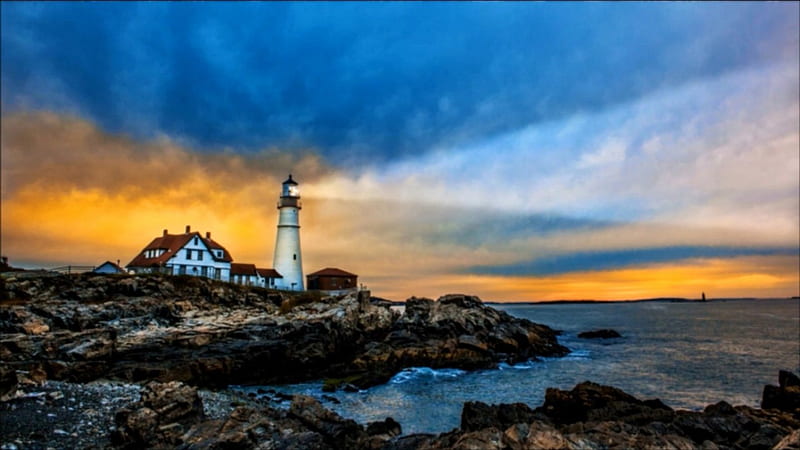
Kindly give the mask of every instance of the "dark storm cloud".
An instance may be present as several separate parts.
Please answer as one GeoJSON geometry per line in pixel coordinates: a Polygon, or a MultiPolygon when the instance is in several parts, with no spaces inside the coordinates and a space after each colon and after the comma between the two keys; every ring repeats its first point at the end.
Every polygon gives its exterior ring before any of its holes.
{"type": "Polygon", "coordinates": [[[478,266],[467,269],[467,273],[515,276],[552,275],[575,272],[610,270],[642,265],[683,261],[687,259],[704,258],[726,258],[744,256],[797,256],[800,252],[799,248],[767,247],[754,248],[748,247],[673,246],[673,247],[631,249],[589,252],[582,252],[542,257],[534,260],[504,265],[478,266]]]}
{"type": "Polygon", "coordinates": [[[148,138],[161,133],[199,148],[316,147],[338,165],[358,160],[375,162],[463,142],[529,124],[598,109],[694,79],[797,53],[796,21],[797,5],[701,4],[445,4],[171,3],[2,3],[2,111],[48,109],[78,114],[98,123],[108,131],[148,138]],[[794,35],[789,49],[769,48],[770,36],[794,35]],[[741,39],[741,33],[753,33],[758,39],[741,39]]]}

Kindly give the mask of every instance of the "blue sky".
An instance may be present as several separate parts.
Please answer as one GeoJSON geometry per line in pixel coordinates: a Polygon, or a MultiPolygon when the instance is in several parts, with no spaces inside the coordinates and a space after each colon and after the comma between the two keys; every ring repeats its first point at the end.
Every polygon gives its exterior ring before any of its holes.
{"type": "MultiPolygon", "coordinates": [[[[3,129],[18,140],[4,139],[3,180],[4,210],[22,204],[19,195],[43,177],[42,158],[32,159],[31,136],[54,135],[49,157],[65,169],[46,175],[50,183],[73,189],[129,195],[124,188],[137,184],[114,164],[134,166],[138,155],[159,154],[158,146],[176,147],[201,173],[214,174],[223,158],[226,173],[235,174],[240,157],[270,180],[296,161],[309,198],[348,204],[321,217],[366,243],[392,241],[390,252],[406,252],[410,261],[392,268],[405,283],[427,274],[437,279],[486,267],[485,275],[533,276],[551,274],[690,260],[798,254],[798,41],[799,3],[235,3],[178,2],[64,3],[1,3],[3,129]],[[91,155],[120,173],[104,178],[88,172],[86,147],[108,139],[123,139],[116,154],[91,155]],[[358,228],[346,224],[347,214],[369,208],[386,211],[358,228]],[[425,251],[455,254],[458,264],[425,251]],[[82,125],[55,126],[56,117],[82,125]],[[74,135],[83,126],[93,131],[74,135]]],[[[359,259],[345,247],[330,246],[322,230],[311,231],[311,262],[339,255],[345,264],[359,259]]],[[[13,218],[4,221],[5,248],[22,241],[13,218]]],[[[397,283],[367,263],[359,269],[382,286],[397,283]]],[[[42,254],[26,260],[44,264],[58,257],[42,254]]],[[[248,188],[214,185],[209,189],[242,191],[248,188]]],[[[175,188],[156,180],[158,189],[175,188]]]]}

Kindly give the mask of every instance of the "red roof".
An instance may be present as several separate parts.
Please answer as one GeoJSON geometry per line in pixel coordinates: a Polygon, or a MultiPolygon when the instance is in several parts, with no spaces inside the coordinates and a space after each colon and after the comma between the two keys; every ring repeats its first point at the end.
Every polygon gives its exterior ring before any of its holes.
{"type": "Polygon", "coordinates": [[[230,272],[231,275],[245,275],[252,276],[256,275],[256,269],[255,264],[237,263],[231,263],[231,267],[230,272]]]}
{"type": "Polygon", "coordinates": [[[261,276],[265,278],[283,278],[283,276],[274,269],[260,268],[256,268],[256,272],[261,276]]]}
{"type": "Polygon", "coordinates": [[[321,270],[307,275],[309,277],[316,276],[339,277],[357,277],[357,275],[352,273],[347,272],[337,268],[326,268],[321,270]]]}
{"type": "Polygon", "coordinates": [[[213,258],[217,261],[231,262],[233,259],[229,252],[219,244],[211,239],[202,237],[199,232],[193,232],[182,234],[165,234],[154,239],[126,266],[131,267],[146,267],[157,266],[165,263],[190,241],[192,238],[197,237],[211,250],[223,250],[223,256],[218,258],[214,252],[212,252],[213,258]],[[160,248],[166,251],[157,257],[147,258],[145,254],[147,250],[159,250],[160,248]]]}

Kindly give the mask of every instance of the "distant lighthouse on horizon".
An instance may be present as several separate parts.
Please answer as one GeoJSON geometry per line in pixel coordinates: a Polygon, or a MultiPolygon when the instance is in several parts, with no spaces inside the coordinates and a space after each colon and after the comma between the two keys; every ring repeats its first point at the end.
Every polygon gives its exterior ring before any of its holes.
{"type": "Polygon", "coordinates": [[[279,212],[279,219],[277,227],[277,233],[273,263],[273,267],[283,278],[276,279],[276,285],[279,289],[298,290],[304,290],[304,280],[300,242],[299,211],[301,207],[300,196],[297,182],[292,179],[292,175],[290,173],[288,179],[282,183],[281,195],[277,205],[279,212]]]}

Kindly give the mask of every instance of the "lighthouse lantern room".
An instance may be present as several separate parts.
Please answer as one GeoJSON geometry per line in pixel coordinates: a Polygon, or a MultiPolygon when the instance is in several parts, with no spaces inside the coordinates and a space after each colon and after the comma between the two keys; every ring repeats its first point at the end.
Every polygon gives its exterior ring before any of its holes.
{"type": "Polygon", "coordinates": [[[281,195],[277,205],[279,212],[279,219],[277,227],[277,233],[273,264],[274,269],[284,277],[276,280],[277,288],[292,290],[304,290],[301,252],[299,230],[299,212],[301,206],[298,184],[290,174],[287,180],[282,183],[281,195]]]}

